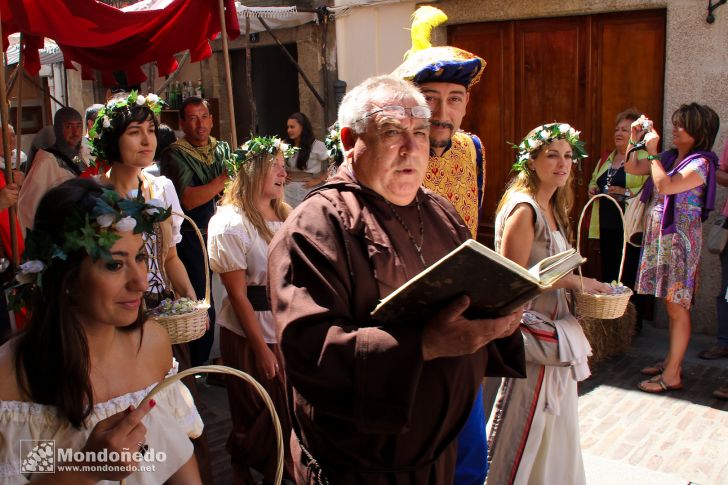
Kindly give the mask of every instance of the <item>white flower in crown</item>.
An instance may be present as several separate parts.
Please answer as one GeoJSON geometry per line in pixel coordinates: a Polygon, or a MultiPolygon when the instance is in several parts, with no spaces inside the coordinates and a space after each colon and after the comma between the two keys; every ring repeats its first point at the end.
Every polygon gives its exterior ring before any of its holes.
{"type": "Polygon", "coordinates": [[[138,95],[136,99],[136,103],[138,106],[142,106],[145,104],[146,100],[144,96],[140,95],[138,95]]]}
{"type": "Polygon", "coordinates": [[[106,128],[110,128],[111,124],[111,121],[109,117],[105,115],[104,114],[103,121],[103,127],[106,128]]]}
{"type": "Polygon", "coordinates": [[[114,226],[118,232],[127,232],[131,231],[135,228],[136,224],[136,220],[130,216],[126,216],[118,221],[114,226]]]}
{"type": "Polygon", "coordinates": [[[543,129],[539,132],[539,136],[543,141],[543,139],[547,139],[549,135],[549,133],[547,130],[543,129]]]}
{"type": "Polygon", "coordinates": [[[36,280],[38,273],[42,272],[45,267],[44,262],[37,260],[31,260],[19,265],[20,272],[16,275],[16,279],[19,283],[23,284],[27,284],[32,283],[36,280]]]}
{"type": "Polygon", "coordinates": [[[109,214],[104,214],[97,216],[96,221],[100,227],[104,228],[106,227],[110,227],[113,223],[115,219],[115,214],[109,214]]]}
{"type": "Polygon", "coordinates": [[[159,96],[153,93],[151,93],[146,96],[146,99],[148,101],[146,102],[155,104],[159,102],[159,96]]]}
{"type": "Polygon", "coordinates": [[[249,150],[250,140],[248,140],[242,145],[241,149],[245,151],[247,151],[249,150]]]}
{"type": "Polygon", "coordinates": [[[569,124],[563,123],[559,125],[559,131],[562,133],[567,133],[570,135],[572,135],[573,129],[569,124]]]}
{"type": "Polygon", "coordinates": [[[44,263],[39,260],[30,260],[20,265],[20,270],[24,273],[38,273],[42,271],[45,267],[44,263]]]}

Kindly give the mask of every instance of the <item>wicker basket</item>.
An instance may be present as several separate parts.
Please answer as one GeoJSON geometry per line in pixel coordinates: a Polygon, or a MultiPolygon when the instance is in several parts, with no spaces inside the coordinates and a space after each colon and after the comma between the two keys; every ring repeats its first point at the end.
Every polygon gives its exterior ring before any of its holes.
{"type": "MultiPolygon", "coordinates": [[[[581,284],[581,292],[575,291],[574,293],[576,308],[576,312],[579,316],[600,319],[614,319],[622,317],[626,311],[629,300],[633,293],[628,287],[625,293],[610,295],[600,295],[584,293],[583,278],[581,267],[579,267],[579,273],[581,284]]],[[[605,194],[598,194],[589,200],[585,205],[581,213],[578,224],[577,248],[580,248],[581,232],[582,224],[585,213],[590,204],[599,198],[606,198],[617,207],[624,226],[624,218],[622,210],[618,203],[611,197],[605,194]]],[[[624,267],[626,252],[626,236],[623,240],[622,256],[618,279],[621,283],[622,274],[624,267]]]]}
{"type": "MultiPolygon", "coordinates": [[[[143,407],[157,393],[166,387],[188,376],[203,373],[214,373],[231,375],[239,378],[251,384],[263,400],[271,416],[276,434],[276,439],[277,455],[278,459],[274,482],[277,485],[281,485],[283,474],[284,455],[283,440],[283,435],[279,419],[272,401],[266,390],[252,377],[248,374],[239,370],[225,366],[217,365],[209,365],[203,366],[195,367],[182,371],[175,375],[166,378],[152,389],[139,405],[138,407],[143,407]]],[[[124,479],[119,484],[124,485],[124,479]]]]}
{"type": "Polygon", "coordinates": [[[177,315],[167,316],[160,316],[152,314],[151,318],[164,327],[169,335],[172,344],[180,344],[195,340],[203,336],[207,329],[208,315],[208,310],[210,307],[210,282],[208,258],[205,244],[202,235],[194,221],[184,214],[173,212],[174,215],[180,216],[187,220],[194,229],[202,247],[204,258],[206,284],[205,295],[205,299],[199,302],[195,309],[191,312],[177,315]]]}

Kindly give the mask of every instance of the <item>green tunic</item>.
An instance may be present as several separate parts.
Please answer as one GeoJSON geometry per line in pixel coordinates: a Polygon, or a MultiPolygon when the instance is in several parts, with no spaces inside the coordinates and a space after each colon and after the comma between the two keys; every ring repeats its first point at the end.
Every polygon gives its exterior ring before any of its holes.
{"type": "MultiPolygon", "coordinates": [[[[178,140],[163,152],[160,164],[160,173],[171,179],[181,201],[185,190],[189,187],[204,186],[223,173],[224,169],[224,160],[231,156],[231,151],[229,146],[226,142],[218,141],[211,137],[209,145],[202,147],[194,147],[185,139],[178,140]]],[[[192,218],[200,229],[206,230],[209,219],[214,215],[217,196],[206,203],[191,210],[185,210],[185,214],[192,218]]]]}

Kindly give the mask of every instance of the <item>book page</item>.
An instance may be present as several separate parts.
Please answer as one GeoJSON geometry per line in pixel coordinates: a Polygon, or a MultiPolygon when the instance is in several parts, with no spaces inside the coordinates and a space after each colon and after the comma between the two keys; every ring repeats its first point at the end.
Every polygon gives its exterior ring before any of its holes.
{"type": "Polygon", "coordinates": [[[550,286],[567,274],[571,272],[586,261],[575,249],[571,249],[544,259],[529,270],[533,275],[538,275],[541,286],[550,286]]]}

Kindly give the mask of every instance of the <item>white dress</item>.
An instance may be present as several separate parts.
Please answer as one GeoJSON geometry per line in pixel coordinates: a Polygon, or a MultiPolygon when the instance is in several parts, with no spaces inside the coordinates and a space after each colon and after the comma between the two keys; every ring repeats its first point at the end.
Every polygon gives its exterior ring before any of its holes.
{"type": "MultiPolygon", "coordinates": [[[[156,176],[143,172],[141,176],[145,179],[148,184],[149,190],[142,191],[147,202],[153,199],[161,201],[162,205],[172,210],[172,238],[167,244],[169,248],[175,247],[182,239],[181,228],[183,219],[179,214],[183,213],[175,188],[171,180],[164,176],[156,176]]],[[[161,250],[158,231],[156,229],[154,233],[143,233],[145,248],[149,257],[148,266],[148,285],[147,293],[161,293],[167,286],[162,271],[163,263],[160,259],[161,250]]],[[[101,181],[100,176],[96,175],[94,180],[101,181]]],[[[136,191],[129,195],[136,195],[136,191]]]]}
{"type": "MultiPolygon", "coordinates": [[[[0,401],[0,485],[22,484],[44,475],[29,473],[21,473],[21,464],[25,470],[31,465],[32,455],[26,451],[39,441],[52,441],[58,458],[59,450],[70,448],[74,451],[81,451],[94,426],[100,421],[125,410],[131,405],[138,406],[142,400],[156,384],[144,389],[119,396],[105,402],[95,404],[84,428],[76,429],[58,415],[55,407],[30,402],[10,401],[0,401]],[[26,456],[20,456],[21,448],[26,456]]],[[[196,438],[202,433],[203,424],[188,389],[180,382],[176,382],[155,395],[156,406],[141,420],[147,429],[145,441],[155,458],[149,462],[141,461],[141,466],[154,465],[154,471],[136,472],[126,478],[127,485],[157,485],[163,483],[176,471],[189,460],[193,453],[193,446],[189,438],[196,438]]],[[[167,376],[177,374],[177,363],[173,361],[173,366],[167,376]]],[[[100,484],[116,484],[119,482],[101,481],[100,484]]]]}
{"type": "MultiPolygon", "coordinates": [[[[526,307],[520,327],[525,343],[527,379],[505,379],[499,391],[499,398],[489,424],[489,471],[486,484],[543,485],[557,484],[586,485],[586,480],[580,445],[577,383],[589,377],[588,357],[591,353],[591,348],[578,321],[570,312],[565,288],[543,292],[526,307]]],[[[497,215],[495,227],[495,246],[499,251],[506,222],[520,202],[532,206],[535,215],[534,238],[528,263],[529,267],[546,257],[570,249],[570,244],[560,231],[550,229],[545,216],[534,199],[524,193],[514,193],[497,215]]]]}
{"type": "MultiPolygon", "coordinates": [[[[296,165],[298,153],[294,154],[291,158],[286,161],[286,170],[292,177],[310,175],[309,179],[318,175],[327,170],[328,152],[324,143],[318,140],[314,140],[306,167],[304,171],[299,170],[296,165]]],[[[290,205],[295,208],[303,201],[306,195],[315,187],[305,188],[306,181],[293,181],[287,183],[285,187],[285,201],[290,205]]]]}
{"type": "MultiPolygon", "coordinates": [[[[268,244],[251,223],[241,209],[233,205],[223,205],[218,207],[216,214],[211,218],[208,227],[208,253],[213,276],[212,283],[216,314],[216,323],[240,336],[245,336],[226,291],[219,274],[243,269],[246,274],[246,282],[248,286],[267,286],[267,259],[268,244]]],[[[270,311],[256,311],[256,317],[261,326],[265,343],[277,344],[275,321],[270,311]]],[[[274,234],[282,225],[283,221],[268,221],[267,225],[274,234]]]]}

